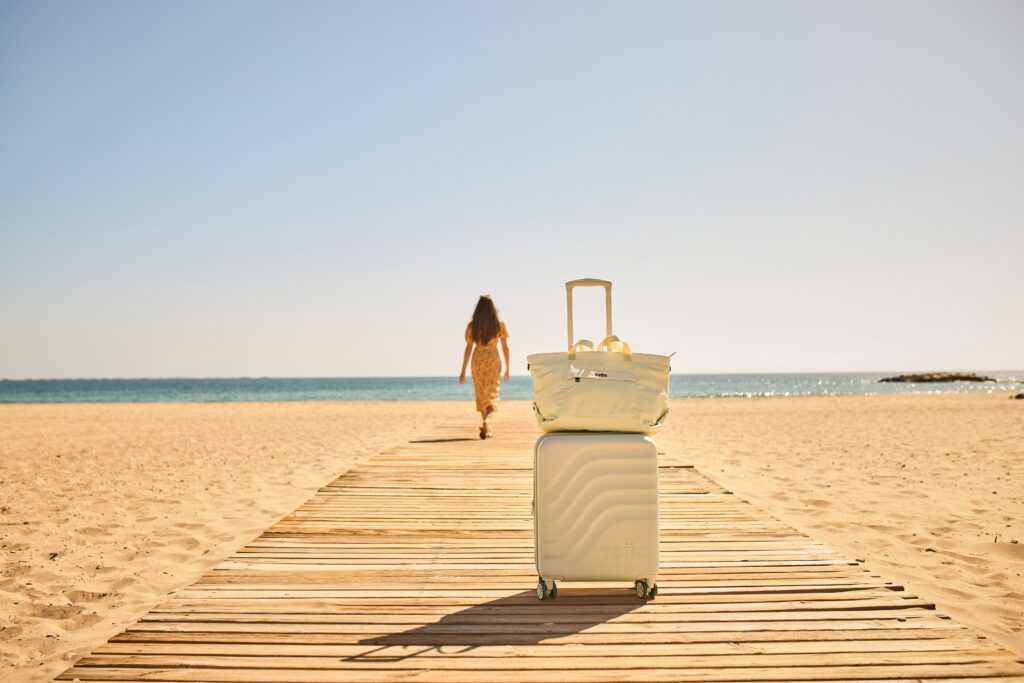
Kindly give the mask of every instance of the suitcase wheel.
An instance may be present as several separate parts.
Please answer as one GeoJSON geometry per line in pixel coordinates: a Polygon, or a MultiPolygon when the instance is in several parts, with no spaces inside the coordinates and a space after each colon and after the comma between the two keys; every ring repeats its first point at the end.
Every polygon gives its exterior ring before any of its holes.
{"type": "Polygon", "coordinates": [[[658,587],[656,583],[648,584],[647,580],[642,579],[635,582],[635,588],[638,599],[654,599],[657,595],[658,591],[658,587]]]}
{"type": "Polygon", "coordinates": [[[641,599],[653,599],[657,593],[657,585],[655,584],[650,589],[648,582],[643,579],[635,581],[635,589],[637,597],[641,599]]]}
{"type": "Polygon", "coordinates": [[[538,581],[536,592],[539,600],[545,600],[547,596],[547,587],[543,579],[541,577],[538,581]]]}

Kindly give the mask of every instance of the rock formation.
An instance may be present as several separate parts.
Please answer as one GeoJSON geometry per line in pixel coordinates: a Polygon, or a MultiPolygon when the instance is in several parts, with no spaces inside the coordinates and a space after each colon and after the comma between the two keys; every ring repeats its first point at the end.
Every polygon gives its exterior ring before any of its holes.
{"type": "Polygon", "coordinates": [[[909,374],[883,378],[878,382],[921,383],[950,382],[996,382],[996,379],[971,373],[949,372],[933,372],[927,373],[909,374]]]}

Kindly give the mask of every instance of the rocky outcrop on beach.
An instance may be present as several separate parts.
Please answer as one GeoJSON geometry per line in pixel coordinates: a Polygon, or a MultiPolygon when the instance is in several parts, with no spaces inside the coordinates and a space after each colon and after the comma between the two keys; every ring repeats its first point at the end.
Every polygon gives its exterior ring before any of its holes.
{"type": "Polygon", "coordinates": [[[946,372],[935,372],[931,373],[908,374],[883,378],[878,382],[919,383],[954,382],[996,382],[997,379],[972,373],[946,372]]]}

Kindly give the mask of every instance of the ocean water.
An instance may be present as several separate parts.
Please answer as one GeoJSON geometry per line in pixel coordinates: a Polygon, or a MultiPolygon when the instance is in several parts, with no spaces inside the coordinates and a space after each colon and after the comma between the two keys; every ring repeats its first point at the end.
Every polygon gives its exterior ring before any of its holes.
{"type": "MultiPolygon", "coordinates": [[[[472,384],[459,385],[455,377],[411,377],[407,378],[256,378],[0,380],[0,403],[63,403],[319,401],[336,400],[472,400],[472,384]]],[[[979,373],[999,379],[997,383],[884,384],[877,382],[880,378],[898,373],[676,374],[671,376],[671,397],[750,397],[856,395],[910,393],[983,392],[1024,391],[1024,371],[983,371],[979,373]]],[[[527,376],[517,376],[502,385],[501,396],[505,400],[532,399],[532,380],[527,376]]]]}

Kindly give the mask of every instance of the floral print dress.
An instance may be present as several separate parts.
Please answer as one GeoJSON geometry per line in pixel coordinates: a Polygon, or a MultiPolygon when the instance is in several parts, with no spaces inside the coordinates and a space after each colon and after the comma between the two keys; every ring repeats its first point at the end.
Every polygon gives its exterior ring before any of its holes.
{"type": "MultiPolygon", "coordinates": [[[[496,411],[499,398],[501,371],[501,362],[498,349],[499,339],[506,340],[509,334],[504,323],[500,321],[498,334],[485,344],[475,344],[471,362],[471,369],[476,401],[476,409],[483,415],[486,409],[490,408],[492,412],[496,411]]],[[[465,338],[467,344],[473,344],[472,329],[472,322],[466,327],[465,338]]]]}

